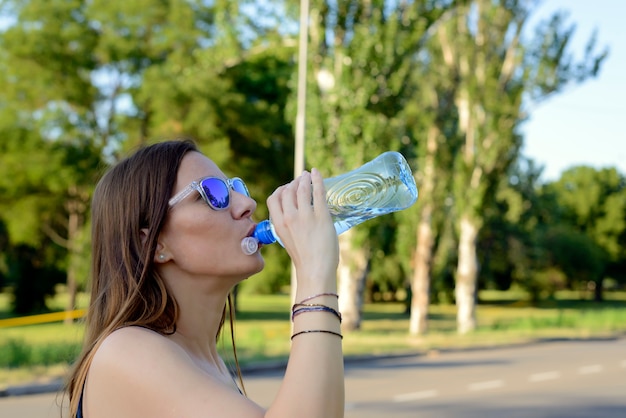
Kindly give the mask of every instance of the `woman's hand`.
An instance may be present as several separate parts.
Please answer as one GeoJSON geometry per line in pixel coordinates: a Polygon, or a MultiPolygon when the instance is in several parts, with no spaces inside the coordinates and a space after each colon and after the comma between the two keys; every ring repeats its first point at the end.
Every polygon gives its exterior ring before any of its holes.
{"type": "Polygon", "coordinates": [[[305,171],[302,175],[288,184],[278,188],[267,200],[268,207],[274,227],[292,260],[298,273],[298,284],[310,287],[310,291],[328,291],[323,281],[335,280],[339,257],[338,241],[326,201],[326,192],[321,175],[318,170],[312,169],[311,173],[305,171]],[[323,282],[315,284],[316,280],[323,282]]]}

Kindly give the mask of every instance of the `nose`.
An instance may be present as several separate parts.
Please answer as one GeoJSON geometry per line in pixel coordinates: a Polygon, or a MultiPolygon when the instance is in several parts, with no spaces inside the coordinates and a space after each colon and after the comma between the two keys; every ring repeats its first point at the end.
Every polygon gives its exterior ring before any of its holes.
{"type": "Polygon", "coordinates": [[[251,217],[256,209],[257,205],[256,201],[251,197],[233,190],[231,192],[231,211],[234,218],[238,219],[247,218],[251,217]]]}

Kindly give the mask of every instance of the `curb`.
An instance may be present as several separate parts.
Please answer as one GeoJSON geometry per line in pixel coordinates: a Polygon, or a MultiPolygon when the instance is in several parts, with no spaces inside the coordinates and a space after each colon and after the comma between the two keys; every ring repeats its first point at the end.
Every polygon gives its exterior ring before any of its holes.
{"type": "Polygon", "coordinates": [[[30,384],[14,386],[10,387],[0,390],[0,398],[7,397],[42,394],[57,392],[63,389],[63,382],[59,379],[56,380],[48,383],[38,384],[30,384]]]}

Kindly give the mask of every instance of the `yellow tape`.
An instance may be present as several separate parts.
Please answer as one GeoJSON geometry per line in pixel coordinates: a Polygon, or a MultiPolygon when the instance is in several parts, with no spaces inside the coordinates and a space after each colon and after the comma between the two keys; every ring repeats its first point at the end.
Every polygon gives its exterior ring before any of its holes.
{"type": "Polygon", "coordinates": [[[0,319],[0,328],[29,325],[62,321],[66,319],[75,319],[83,317],[86,313],[86,309],[77,309],[79,310],[57,312],[53,313],[44,314],[13,318],[5,319],[0,319]]]}

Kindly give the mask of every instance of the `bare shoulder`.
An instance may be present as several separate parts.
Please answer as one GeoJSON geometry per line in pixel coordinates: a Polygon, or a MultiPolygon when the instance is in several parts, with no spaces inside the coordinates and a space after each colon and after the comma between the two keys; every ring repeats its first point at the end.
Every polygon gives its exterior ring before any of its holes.
{"type": "Polygon", "coordinates": [[[135,360],[148,359],[153,356],[167,352],[170,354],[184,355],[184,351],[177,346],[168,339],[154,331],[145,328],[134,326],[129,326],[117,330],[107,336],[98,349],[94,362],[99,358],[106,360],[116,356],[116,360],[130,359],[138,355],[141,358],[133,358],[133,364],[135,360]]]}
{"type": "Polygon", "coordinates": [[[133,389],[150,391],[160,389],[154,382],[160,381],[164,383],[174,376],[167,376],[168,370],[174,367],[179,368],[177,373],[184,374],[184,369],[192,368],[191,362],[182,350],[165,337],[151,330],[139,327],[125,327],[115,331],[105,338],[95,353],[89,369],[86,387],[87,404],[98,404],[109,399],[123,399],[125,394],[133,389]]]}
{"type": "Polygon", "coordinates": [[[223,413],[231,409],[242,417],[257,417],[260,409],[237,392],[200,370],[182,348],[164,336],[150,330],[138,327],[127,327],[118,330],[109,335],[97,349],[88,373],[83,408],[87,418],[149,416],[156,418],[182,416],[190,417],[237,416],[223,413]]]}
{"type": "Polygon", "coordinates": [[[126,327],[115,331],[105,338],[96,352],[89,371],[97,374],[100,367],[106,371],[120,375],[133,375],[137,373],[143,374],[149,369],[153,369],[157,362],[164,365],[169,362],[184,363],[189,361],[183,350],[163,336],[151,330],[139,327],[126,327]]]}

